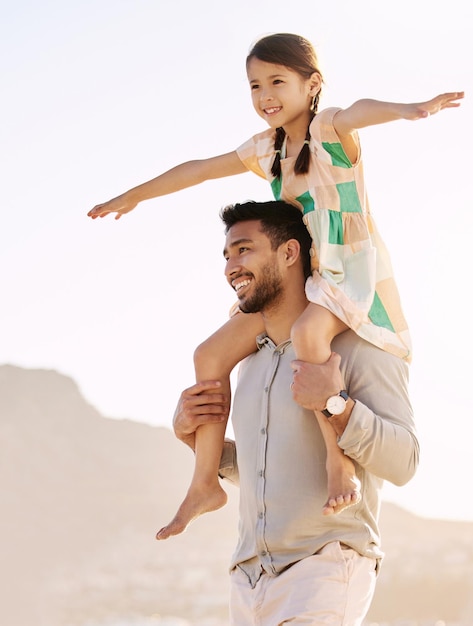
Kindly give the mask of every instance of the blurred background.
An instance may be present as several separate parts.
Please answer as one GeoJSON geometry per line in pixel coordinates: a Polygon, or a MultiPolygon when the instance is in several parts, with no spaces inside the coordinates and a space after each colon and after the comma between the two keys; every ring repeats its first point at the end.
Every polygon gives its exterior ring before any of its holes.
{"type": "MultiPolygon", "coordinates": [[[[16,580],[22,588],[26,536],[13,548],[23,505],[34,506],[40,464],[50,458],[51,466],[43,471],[43,492],[52,480],[50,502],[37,502],[46,528],[58,523],[57,494],[73,492],[85,477],[77,473],[77,484],[64,480],[90,453],[90,441],[106,422],[114,441],[128,426],[139,429],[138,450],[146,439],[173,451],[169,460],[183,484],[170,490],[166,502],[154,481],[142,499],[150,499],[151,537],[179,501],[190,475],[192,461],[170,435],[171,416],[180,390],[193,383],[192,354],[195,346],[224,322],[234,298],[223,277],[223,231],[217,214],[222,206],[236,201],[270,199],[269,184],[251,174],[215,181],[143,204],[122,219],[89,220],[87,210],[181,162],[228,152],[265,127],[252,108],[245,72],[245,58],[254,40],[270,32],[296,32],[314,42],[325,81],[321,106],[347,106],[362,97],[405,102],[423,101],[445,91],[466,91],[462,106],[418,122],[402,121],[360,132],[372,211],[389,249],[414,342],[411,389],[422,446],[421,468],[411,484],[401,488],[385,485],[386,504],[425,524],[445,524],[454,537],[464,536],[449,524],[472,530],[473,512],[470,493],[470,370],[466,363],[473,346],[465,318],[468,313],[469,256],[472,225],[468,140],[472,137],[471,70],[473,6],[455,0],[446,7],[425,2],[386,4],[369,0],[285,3],[280,0],[230,3],[177,1],[167,5],[149,0],[85,0],[80,3],[20,0],[3,8],[0,26],[0,62],[2,77],[0,161],[1,165],[0,291],[2,295],[0,349],[5,395],[0,411],[5,487],[17,495],[5,499],[5,540],[19,569],[16,580]],[[33,402],[46,370],[52,396],[63,397],[62,384],[70,385],[76,399],[52,409],[44,392],[33,402]],[[78,451],[76,439],[89,409],[97,421],[85,438],[89,445],[78,451]],[[60,423],[64,437],[51,444],[60,423]]],[[[94,626],[110,616],[85,614],[75,623],[71,616],[48,618],[45,626],[94,626]]],[[[452,561],[465,582],[471,580],[473,556],[461,544],[452,561]]],[[[105,438],[89,478],[111,472],[105,438]]],[[[226,585],[226,567],[233,544],[234,527],[219,557],[221,584],[226,585]]],[[[45,552],[42,579],[51,568],[63,549],[52,542],[45,552]]],[[[148,581],[127,582],[135,595],[148,584],[150,597],[157,586],[153,573],[148,581]]],[[[89,582],[77,597],[91,597],[107,578],[89,582]]],[[[158,619],[159,609],[147,607],[135,619],[158,619]]],[[[124,503],[143,478],[133,474],[124,503]]],[[[156,546],[144,543],[143,554],[156,559],[156,546]]],[[[42,545],[32,526],[27,534],[33,546],[42,545]]],[[[198,619],[172,609],[173,619],[198,619]]],[[[454,618],[444,613],[424,617],[436,621],[454,618]]],[[[172,563],[173,547],[158,549],[172,563]]],[[[162,461],[162,479],[173,471],[162,461]]],[[[413,526],[406,523],[406,536],[416,537],[413,526]]],[[[212,606],[211,590],[199,594],[212,606]]],[[[131,451],[125,444],[119,454],[127,458],[131,451]]],[[[149,463],[159,462],[151,447],[149,463]]],[[[184,541],[195,547],[189,530],[184,541]]],[[[180,603],[188,592],[178,587],[180,603]]],[[[115,605],[101,598],[96,606],[115,605]]],[[[71,600],[56,590],[51,596],[71,600]]]]}

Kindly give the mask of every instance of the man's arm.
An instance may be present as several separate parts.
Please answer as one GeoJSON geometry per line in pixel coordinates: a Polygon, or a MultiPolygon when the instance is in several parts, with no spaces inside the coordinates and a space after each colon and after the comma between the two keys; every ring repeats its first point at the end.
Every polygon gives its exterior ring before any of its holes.
{"type": "MultiPolygon", "coordinates": [[[[313,364],[298,360],[290,363],[295,375],[291,387],[295,401],[306,409],[320,412],[325,408],[327,398],[338,394],[341,390],[345,390],[345,384],[340,370],[341,356],[333,351],[328,361],[322,364],[313,364]]],[[[329,421],[339,437],[342,435],[350,417],[354,404],[353,398],[349,398],[344,412],[340,415],[334,415],[329,421]]]]}
{"type": "Polygon", "coordinates": [[[419,460],[419,448],[408,391],[408,366],[400,359],[381,350],[358,338],[353,339],[354,333],[349,332],[339,336],[336,348],[342,355],[342,375],[339,368],[340,357],[333,354],[326,364],[314,365],[297,361],[293,363],[294,375],[293,394],[296,401],[304,407],[314,410],[322,410],[328,396],[336,394],[342,389],[347,389],[349,396],[346,411],[340,416],[334,416],[328,419],[338,436],[338,443],[344,453],[370,472],[397,485],[403,485],[414,476],[419,460]]]}
{"type": "MultiPolygon", "coordinates": [[[[225,394],[216,393],[220,386],[219,381],[206,381],[196,384],[183,391],[179,399],[173,418],[173,427],[176,437],[195,451],[195,432],[200,425],[223,422],[228,418],[230,401],[225,394]]],[[[239,485],[238,469],[236,459],[236,452],[234,442],[229,439],[225,439],[219,470],[221,477],[227,479],[236,485],[239,485]]]]}
{"type": "Polygon", "coordinates": [[[225,395],[216,392],[221,386],[219,381],[204,381],[206,382],[197,383],[183,391],[179,399],[173,418],[173,427],[176,437],[195,451],[195,431],[201,425],[211,423],[221,423],[227,419],[229,411],[229,398],[225,395]]]}

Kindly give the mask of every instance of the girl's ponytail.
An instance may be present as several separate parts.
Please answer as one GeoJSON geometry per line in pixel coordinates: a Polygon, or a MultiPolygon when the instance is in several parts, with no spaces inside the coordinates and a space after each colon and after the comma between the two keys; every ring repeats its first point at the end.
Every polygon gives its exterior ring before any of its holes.
{"type": "MultiPolygon", "coordinates": [[[[296,175],[308,173],[310,162],[310,134],[309,130],[310,124],[315,114],[311,118],[303,146],[296,160],[294,167],[294,171],[296,175]]],[[[274,142],[275,157],[271,169],[271,173],[275,178],[279,178],[281,175],[281,151],[285,136],[284,128],[280,127],[276,129],[275,144],[274,142]]]]}
{"type": "MultiPolygon", "coordinates": [[[[296,160],[294,167],[294,171],[296,175],[308,173],[310,163],[310,131],[309,133],[310,124],[317,113],[320,91],[314,97],[310,108],[311,112],[311,116],[307,130],[305,140],[301,150],[296,160]]],[[[284,140],[286,134],[283,128],[279,126],[276,131],[274,146],[275,153],[275,157],[271,168],[271,172],[274,177],[279,178],[281,174],[281,151],[284,140]]]]}
{"type": "Polygon", "coordinates": [[[317,112],[319,100],[320,91],[314,96],[310,110],[312,114],[307,131],[305,140],[302,148],[297,158],[294,168],[295,174],[304,174],[308,172],[310,164],[310,149],[309,145],[310,141],[310,131],[309,133],[310,124],[315,116],[317,112]]]}
{"type": "Polygon", "coordinates": [[[286,133],[282,127],[276,129],[275,141],[274,143],[275,157],[271,169],[271,173],[275,178],[279,178],[281,175],[281,151],[286,133]]]}
{"type": "Polygon", "coordinates": [[[310,141],[310,137],[309,128],[308,128],[303,146],[297,158],[296,162],[294,166],[294,171],[296,175],[300,174],[304,174],[308,172],[310,163],[310,149],[309,145],[310,141]]]}

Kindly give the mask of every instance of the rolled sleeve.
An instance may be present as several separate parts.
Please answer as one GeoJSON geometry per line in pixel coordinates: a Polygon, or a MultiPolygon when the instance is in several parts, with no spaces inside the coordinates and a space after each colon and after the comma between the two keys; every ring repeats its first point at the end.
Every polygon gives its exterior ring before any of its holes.
{"type": "Polygon", "coordinates": [[[367,471],[398,486],[405,484],[414,476],[419,462],[419,444],[416,433],[412,408],[408,392],[409,372],[407,364],[399,358],[379,349],[374,349],[361,340],[355,349],[346,355],[344,374],[348,392],[355,404],[344,432],[338,440],[338,444],[345,454],[354,460],[367,471]]]}
{"type": "Polygon", "coordinates": [[[225,439],[221,458],[219,468],[219,476],[237,486],[239,486],[239,478],[235,442],[229,439],[225,439]]]}

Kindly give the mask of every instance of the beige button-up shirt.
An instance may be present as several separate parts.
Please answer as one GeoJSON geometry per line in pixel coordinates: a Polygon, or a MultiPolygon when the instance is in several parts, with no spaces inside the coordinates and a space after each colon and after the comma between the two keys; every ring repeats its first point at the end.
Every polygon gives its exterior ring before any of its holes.
{"type": "Polygon", "coordinates": [[[355,462],[357,474],[362,483],[362,500],[338,515],[322,516],[322,508],[327,498],[326,454],[324,441],[314,414],[294,403],[290,389],[292,374],[290,363],[295,357],[290,340],[276,347],[268,337],[259,337],[259,350],[242,364],[233,403],[232,419],[236,442],[226,441],[219,473],[240,486],[239,540],[231,562],[231,569],[238,566],[247,574],[252,584],[256,584],[263,570],[274,577],[292,564],[315,553],[330,541],[340,541],[363,555],[378,559],[382,558],[378,525],[381,487],[385,479],[397,485],[405,484],[414,474],[418,463],[419,449],[408,392],[408,366],[402,360],[367,343],[350,330],[334,339],[332,348],[342,356],[342,371],[348,392],[355,404],[345,431],[339,439],[339,446],[355,462]]]}

